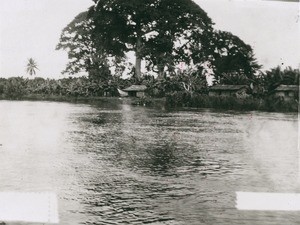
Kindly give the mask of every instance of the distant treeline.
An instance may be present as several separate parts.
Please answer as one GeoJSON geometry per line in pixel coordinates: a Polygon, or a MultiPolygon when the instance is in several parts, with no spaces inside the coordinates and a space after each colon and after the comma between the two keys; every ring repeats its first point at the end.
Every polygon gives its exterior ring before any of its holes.
{"type": "Polygon", "coordinates": [[[290,68],[283,70],[278,67],[258,75],[251,79],[237,73],[225,74],[216,82],[220,84],[246,85],[249,87],[247,92],[248,96],[244,99],[239,99],[234,97],[208,96],[209,88],[205,76],[196,71],[187,70],[172,76],[167,76],[157,79],[149,75],[145,75],[139,80],[133,78],[127,79],[123,79],[112,76],[107,76],[106,79],[93,79],[86,77],[80,77],[76,78],[72,77],[57,80],[38,77],[31,79],[20,77],[0,78],[0,97],[3,99],[49,99],[53,100],[57,99],[103,97],[115,97],[119,96],[117,89],[122,89],[134,84],[143,84],[147,86],[146,94],[149,98],[140,100],[150,104],[152,98],[160,98],[165,97],[167,105],[171,107],[188,107],[211,108],[246,110],[281,111],[298,111],[298,99],[288,102],[278,98],[273,95],[275,89],[281,84],[290,85],[299,85],[299,70],[290,68]]]}
{"type": "Polygon", "coordinates": [[[114,96],[118,96],[117,87],[118,85],[125,86],[129,83],[125,80],[105,82],[101,81],[92,80],[85,77],[73,78],[65,78],[57,80],[53,79],[46,79],[39,77],[31,79],[27,79],[22,77],[12,77],[7,79],[3,78],[0,78],[0,97],[8,99],[21,99],[27,95],[35,95],[33,94],[42,95],[67,96],[72,97],[87,97],[114,96]]]}
{"type": "Polygon", "coordinates": [[[171,108],[178,107],[183,107],[206,108],[211,108],[223,110],[253,111],[258,111],[281,112],[297,112],[299,104],[297,100],[291,101],[285,101],[272,95],[261,98],[256,98],[252,97],[246,98],[226,97],[216,96],[210,96],[206,95],[196,94],[192,96],[186,93],[179,92],[168,95],[166,99],[166,105],[171,108]]]}

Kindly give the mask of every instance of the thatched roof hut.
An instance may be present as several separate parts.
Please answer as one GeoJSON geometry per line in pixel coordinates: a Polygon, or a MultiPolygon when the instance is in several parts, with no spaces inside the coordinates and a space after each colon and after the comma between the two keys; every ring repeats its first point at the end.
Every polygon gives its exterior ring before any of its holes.
{"type": "Polygon", "coordinates": [[[280,97],[287,101],[291,100],[296,99],[299,97],[299,86],[297,85],[280,85],[273,91],[275,91],[275,95],[276,97],[280,97]]]}
{"type": "Polygon", "coordinates": [[[123,91],[128,93],[129,96],[134,97],[143,97],[145,96],[145,92],[147,88],[145,85],[131,85],[131,86],[123,90],[123,91]]]}

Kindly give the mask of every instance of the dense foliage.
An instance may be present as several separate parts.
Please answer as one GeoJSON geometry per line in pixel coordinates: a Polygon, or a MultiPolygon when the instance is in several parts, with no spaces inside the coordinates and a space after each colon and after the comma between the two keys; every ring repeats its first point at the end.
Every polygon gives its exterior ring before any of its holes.
{"type": "Polygon", "coordinates": [[[184,92],[173,92],[167,96],[167,100],[166,104],[170,107],[188,107],[207,108],[211,108],[225,110],[255,111],[259,110],[263,111],[294,112],[298,112],[298,101],[285,101],[281,99],[271,96],[263,98],[248,98],[242,99],[234,97],[230,97],[212,96],[196,94],[192,96],[184,92]]]}
{"type": "Polygon", "coordinates": [[[90,79],[97,80],[107,80],[111,75],[109,68],[107,55],[105,53],[103,49],[100,45],[96,45],[92,40],[91,35],[91,30],[94,28],[93,23],[87,16],[87,12],[83,12],[78,15],[75,18],[67,27],[63,29],[60,39],[59,43],[56,47],[57,50],[62,49],[67,50],[68,54],[69,62],[66,67],[66,68],[62,73],[72,74],[77,74],[82,72],[86,72],[89,76],[90,79]]]}
{"type": "Polygon", "coordinates": [[[160,79],[167,74],[173,74],[182,62],[189,67],[200,70],[204,73],[209,69],[213,70],[217,82],[228,73],[239,73],[251,79],[260,67],[255,60],[252,48],[237,37],[228,32],[214,30],[212,21],[204,11],[195,3],[191,0],[148,0],[144,1],[134,0],[94,0],[95,4],[86,12],[80,13],[62,32],[57,49],[63,49],[67,51],[70,60],[65,71],[72,74],[84,71],[88,73],[90,77],[103,77],[111,75],[108,67],[120,67],[126,60],[126,54],[134,51],[136,58],[134,73],[138,82],[141,78],[141,62],[145,61],[147,72],[156,73],[160,79]]]}
{"type": "Polygon", "coordinates": [[[128,81],[116,78],[117,79],[110,80],[109,84],[105,82],[91,80],[85,77],[75,78],[66,78],[57,80],[40,78],[40,77],[32,79],[25,79],[21,77],[13,77],[8,79],[0,78],[0,94],[2,97],[14,99],[21,99],[27,95],[53,95],[57,96],[84,97],[115,96],[119,96],[116,88],[117,86],[126,87],[129,85],[130,81],[128,81]]]}
{"type": "MultiPolygon", "coordinates": [[[[247,77],[241,76],[238,74],[228,74],[225,78],[221,80],[221,84],[247,84],[249,97],[245,99],[214,97],[208,96],[209,87],[205,78],[200,70],[189,69],[161,79],[156,79],[150,75],[144,75],[142,79],[137,82],[143,84],[147,86],[147,96],[157,98],[166,97],[168,106],[211,107],[215,108],[232,109],[282,111],[297,111],[298,103],[298,98],[293,101],[287,102],[273,96],[274,89],[281,84],[290,85],[299,85],[299,79],[300,71],[289,67],[282,70],[279,66],[253,78],[250,84],[247,77]]],[[[96,80],[85,77],[71,78],[73,77],[56,80],[37,77],[33,79],[27,79],[20,77],[4,78],[0,78],[0,95],[2,99],[25,99],[29,96],[57,96],[61,96],[74,98],[81,97],[88,98],[92,97],[113,96],[119,96],[117,88],[122,89],[136,83],[136,79],[123,79],[111,76],[109,80],[96,80]]]]}
{"type": "Polygon", "coordinates": [[[143,1],[137,0],[131,0],[127,1],[119,0],[94,0],[95,4],[90,10],[90,18],[94,21],[95,28],[93,31],[94,42],[102,46],[109,54],[121,56],[130,51],[134,51],[136,57],[135,70],[137,78],[141,78],[141,63],[142,59],[146,60],[148,67],[154,68],[161,74],[165,67],[174,66],[168,64],[173,64],[183,56],[181,51],[188,50],[187,42],[192,39],[197,42],[201,40],[193,38],[212,30],[212,21],[202,9],[195,3],[191,0],[147,0],[143,1]]]}
{"type": "Polygon", "coordinates": [[[265,86],[266,90],[271,93],[273,92],[275,88],[282,84],[285,85],[299,85],[300,74],[300,70],[298,69],[294,69],[290,67],[288,67],[282,70],[279,66],[270,70],[266,71],[265,75],[262,78],[262,85],[265,86]]]}

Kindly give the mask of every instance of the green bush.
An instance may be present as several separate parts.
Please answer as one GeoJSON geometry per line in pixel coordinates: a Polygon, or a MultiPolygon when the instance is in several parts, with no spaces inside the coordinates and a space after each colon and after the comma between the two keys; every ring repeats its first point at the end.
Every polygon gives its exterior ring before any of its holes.
{"type": "Polygon", "coordinates": [[[265,98],[267,99],[249,97],[247,98],[225,97],[217,96],[210,96],[206,95],[196,94],[191,95],[185,92],[174,92],[168,94],[166,98],[166,105],[169,107],[186,107],[207,108],[211,108],[229,110],[251,111],[256,110],[270,111],[281,112],[298,112],[298,103],[296,100],[292,101],[287,101],[281,100],[277,98],[271,97],[265,98]]]}
{"type": "Polygon", "coordinates": [[[3,95],[8,98],[14,99],[18,99],[27,94],[26,86],[28,81],[20,77],[11,77],[13,78],[9,78],[2,83],[3,87],[4,85],[3,91],[3,95]]]}
{"type": "Polygon", "coordinates": [[[21,77],[13,77],[8,79],[0,78],[0,95],[5,98],[12,99],[19,99],[27,95],[42,95],[46,96],[53,95],[65,96],[74,97],[90,97],[113,96],[118,96],[117,88],[119,83],[113,81],[105,82],[98,80],[92,80],[85,77],[73,78],[65,78],[57,80],[51,79],[38,78],[30,79],[25,79],[21,77]]]}

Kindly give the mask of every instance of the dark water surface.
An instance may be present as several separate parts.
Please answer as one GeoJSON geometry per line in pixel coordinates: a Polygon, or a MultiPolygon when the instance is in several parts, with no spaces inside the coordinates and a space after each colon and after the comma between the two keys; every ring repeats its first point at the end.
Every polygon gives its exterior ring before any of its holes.
{"type": "Polygon", "coordinates": [[[165,224],[242,225],[263,225],[274,224],[283,225],[300,224],[300,212],[238,211],[235,207],[235,191],[276,192],[300,192],[298,168],[298,154],[297,149],[298,131],[297,114],[288,114],[257,112],[218,112],[210,110],[196,110],[168,111],[160,109],[152,109],[126,104],[78,104],[43,102],[0,101],[0,191],[51,191],[57,193],[59,200],[59,210],[60,224],[147,224],[156,225],[165,224]]]}

